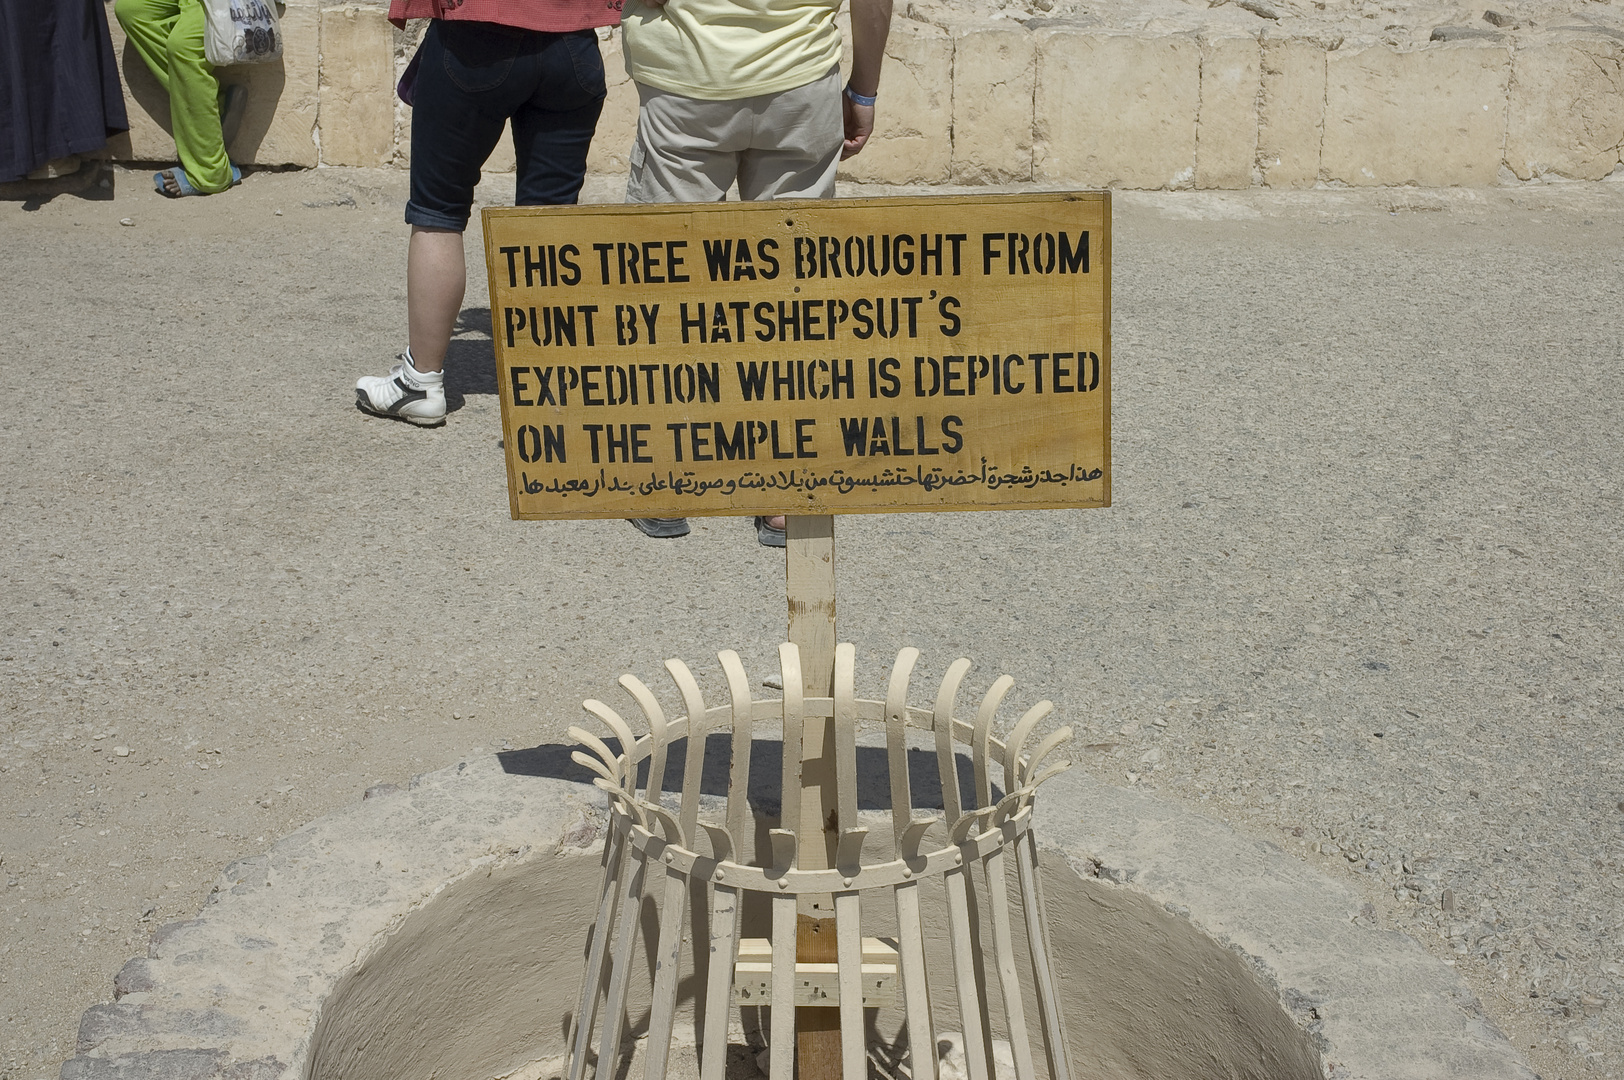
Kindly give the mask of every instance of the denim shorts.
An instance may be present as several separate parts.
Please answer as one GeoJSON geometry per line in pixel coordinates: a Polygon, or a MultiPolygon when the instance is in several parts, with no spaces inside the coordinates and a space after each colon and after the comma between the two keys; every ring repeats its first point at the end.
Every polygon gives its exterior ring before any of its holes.
{"type": "Polygon", "coordinates": [[[517,172],[515,198],[517,205],[574,204],[584,179],[587,153],[606,94],[605,75],[595,30],[548,33],[483,22],[433,20],[422,43],[412,114],[411,192],[404,219],[414,225],[458,231],[465,230],[481,168],[500,139],[505,123],[511,119],[517,172]]]}

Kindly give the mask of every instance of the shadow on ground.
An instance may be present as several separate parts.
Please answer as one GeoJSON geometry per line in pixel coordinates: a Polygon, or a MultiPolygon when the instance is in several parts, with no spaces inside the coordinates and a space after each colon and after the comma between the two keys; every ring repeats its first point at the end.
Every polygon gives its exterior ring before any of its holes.
{"type": "MultiPolygon", "coordinates": [[[[527,749],[500,752],[498,759],[507,774],[554,778],[590,785],[595,774],[571,760],[571,752],[583,749],[579,744],[544,743],[527,749]]],[[[783,743],[777,740],[755,740],[752,744],[748,791],[752,810],[771,817],[779,813],[783,743]]],[[[882,811],[891,809],[888,752],[882,747],[857,746],[858,809],[882,811]]],[[[911,747],[907,752],[911,802],[916,809],[943,809],[942,787],[935,752],[911,747]]],[[[725,797],[728,791],[732,741],[729,733],[713,732],[707,736],[700,785],[702,795],[725,797]]],[[[686,739],[668,744],[663,789],[669,793],[682,791],[686,762],[686,739]]],[[[967,810],[973,807],[976,787],[973,764],[967,756],[955,757],[959,786],[967,810]]],[[[638,786],[647,785],[647,759],[639,767],[638,786]]],[[[1000,786],[993,783],[991,793],[994,804],[1004,794],[1000,786]]],[[[618,740],[605,739],[606,746],[618,754],[618,740]]]]}
{"type": "Polygon", "coordinates": [[[444,362],[447,411],[455,411],[463,406],[467,395],[493,395],[497,393],[496,369],[491,328],[491,313],[488,307],[465,308],[460,314],[444,362]]]}

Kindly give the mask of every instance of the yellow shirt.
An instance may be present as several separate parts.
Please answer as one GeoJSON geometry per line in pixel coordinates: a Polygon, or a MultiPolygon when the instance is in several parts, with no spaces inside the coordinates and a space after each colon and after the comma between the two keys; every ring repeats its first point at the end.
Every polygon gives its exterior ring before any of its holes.
{"type": "Polygon", "coordinates": [[[826,75],[840,60],[842,38],[834,19],[839,0],[670,0],[663,6],[627,0],[621,17],[626,68],[636,82],[681,95],[706,100],[731,100],[782,91],[809,84],[826,75]]]}

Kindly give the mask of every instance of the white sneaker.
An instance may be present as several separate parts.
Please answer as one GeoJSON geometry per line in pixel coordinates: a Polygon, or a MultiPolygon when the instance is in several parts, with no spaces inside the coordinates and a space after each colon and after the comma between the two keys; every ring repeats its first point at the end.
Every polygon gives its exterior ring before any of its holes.
{"type": "Polygon", "coordinates": [[[365,411],[382,416],[401,419],[423,426],[436,426],[444,423],[446,412],[443,372],[420,372],[413,366],[408,353],[397,356],[398,362],[387,376],[369,376],[358,379],[356,386],[357,406],[365,411]]]}

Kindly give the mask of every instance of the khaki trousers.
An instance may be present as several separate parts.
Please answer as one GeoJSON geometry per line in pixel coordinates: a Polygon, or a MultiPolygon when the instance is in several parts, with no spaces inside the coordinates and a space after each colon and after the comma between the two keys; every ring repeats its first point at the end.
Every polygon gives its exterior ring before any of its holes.
{"type": "Polygon", "coordinates": [[[835,193],[835,174],[844,137],[839,68],[819,80],[790,90],[725,102],[691,98],[639,84],[640,104],[637,135],[630,157],[627,201],[634,203],[722,201],[736,181],[741,199],[751,201],[785,198],[832,198],[835,193]]]}

